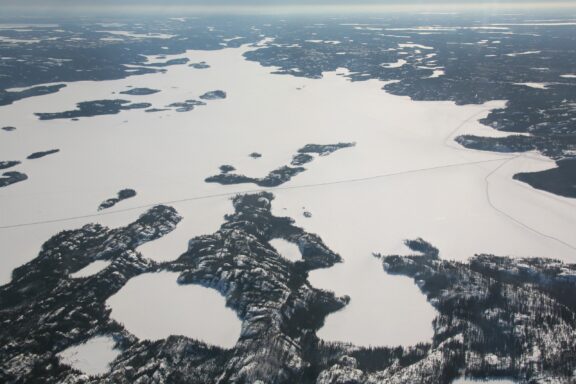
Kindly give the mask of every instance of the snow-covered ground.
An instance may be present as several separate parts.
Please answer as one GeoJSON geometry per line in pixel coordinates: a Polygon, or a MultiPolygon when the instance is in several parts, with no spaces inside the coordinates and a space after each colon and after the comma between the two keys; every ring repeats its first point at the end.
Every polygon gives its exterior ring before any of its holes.
{"type": "Polygon", "coordinates": [[[524,86],[537,89],[547,89],[549,85],[549,83],[541,83],[531,82],[528,82],[524,83],[513,83],[516,85],[524,86]]]}
{"type": "Polygon", "coordinates": [[[159,272],[140,275],[130,280],[118,293],[107,300],[107,304],[112,310],[111,317],[121,323],[131,332],[141,339],[157,340],[166,338],[172,335],[182,335],[226,348],[234,347],[240,335],[241,322],[233,311],[225,306],[225,298],[216,290],[197,285],[180,285],[177,281],[179,273],[169,272],[159,272]]]}
{"type": "Polygon", "coordinates": [[[84,278],[98,273],[108,267],[112,263],[107,260],[96,260],[80,270],[70,275],[73,278],[84,278]]]}
{"type": "Polygon", "coordinates": [[[477,379],[479,380],[464,378],[460,378],[452,382],[452,384],[515,384],[515,382],[510,380],[504,379],[493,379],[483,380],[477,379]]]}
{"type": "Polygon", "coordinates": [[[62,362],[86,374],[93,375],[98,375],[106,373],[109,369],[109,364],[120,354],[119,350],[114,349],[115,343],[111,336],[96,336],[81,344],[70,347],[61,352],[57,355],[62,362]]]}
{"type": "Polygon", "coordinates": [[[141,34],[128,31],[118,31],[108,30],[105,30],[101,31],[95,31],[97,32],[110,34],[128,37],[131,37],[145,39],[154,38],[165,39],[169,39],[176,36],[176,35],[156,33],[153,33],[141,34]]]}
{"type": "MultiPolygon", "coordinates": [[[[19,128],[13,132],[0,131],[0,160],[24,160],[12,170],[27,173],[29,180],[0,189],[0,243],[2,247],[0,284],[8,282],[11,270],[36,256],[42,243],[59,231],[97,222],[113,227],[129,224],[152,205],[162,202],[174,206],[184,218],[173,233],[138,248],[147,257],[160,261],[173,260],[186,250],[189,238],[216,231],[232,208],[229,198],[237,192],[259,190],[253,185],[223,186],[203,181],[205,177],[217,174],[219,165],[231,164],[242,174],[259,177],[288,162],[296,151],[307,143],[356,142],[357,146],[315,159],[304,172],[273,191],[278,196],[273,205],[274,214],[295,217],[297,224],[318,235],[346,260],[340,266],[311,273],[312,284],[351,296],[351,305],[330,317],[319,335],[329,340],[349,341],[364,345],[405,344],[429,340],[434,310],[408,278],[387,276],[371,252],[406,253],[402,240],[421,236],[439,248],[443,258],[464,260],[476,253],[487,252],[501,255],[553,257],[575,262],[576,243],[568,229],[576,227],[576,202],[533,189],[509,177],[515,172],[553,167],[553,162],[535,155],[503,154],[466,150],[451,140],[459,133],[484,131],[502,135],[475,122],[504,103],[494,102],[483,105],[457,106],[450,102],[416,102],[383,92],[381,81],[348,82],[342,70],[318,80],[270,74],[276,69],[243,60],[244,48],[215,51],[190,51],[186,55],[193,62],[207,61],[211,68],[198,70],[182,65],[167,67],[167,72],[111,81],[71,83],[56,94],[31,98],[0,108],[1,123],[19,128]],[[115,115],[67,120],[39,121],[32,113],[70,110],[80,101],[117,98],[151,103],[158,108],[218,89],[226,91],[229,97],[185,113],[128,111],[115,115]],[[104,211],[97,211],[98,205],[124,188],[135,189],[139,195],[104,211]],[[162,89],[159,93],[146,96],[119,95],[130,86],[162,89]],[[30,153],[59,147],[60,152],[40,159],[25,160],[30,153]],[[310,219],[302,217],[302,206],[313,215],[310,219]],[[263,153],[259,160],[248,156],[251,152],[263,153]]],[[[142,285],[142,295],[154,294],[151,284],[142,285]]],[[[170,325],[160,320],[159,325],[168,333],[170,325]]],[[[166,319],[174,317],[167,308],[166,319]]]]}
{"type": "Polygon", "coordinates": [[[403,59],[398,59],[396,62],[392,63],[385,63],[381,64],[381,67],[386,68],[399,68],[407,64],[407,61],[403,59]]]}
{"type": "Polygon", "coordinates": [[[291,261],[297,261],[302,259],[302,257],[298,246],[295,244],[283,239],[274,239],[269,242],[278,252],[281,256],[291,261]]]}

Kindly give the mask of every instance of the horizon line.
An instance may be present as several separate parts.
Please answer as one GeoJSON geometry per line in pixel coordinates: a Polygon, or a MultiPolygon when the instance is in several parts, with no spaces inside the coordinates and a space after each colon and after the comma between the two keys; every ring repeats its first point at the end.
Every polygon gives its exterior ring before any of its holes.
{"type": "Polygon", "coordinates": [[[150,13],[159,14],[233,14],[256,15],[285,14],[345,13],[404,12],[411,12],[423,13],[427,12],[476,11],[538,10],[576,9],[576,2],[568,1],[557,1],[553,2],[507,2],[491,3],[481,2],[462,4],[440,2],[426,5],[417,3],[401,4],[358,4],[354,5],[330,4],[272,5],[233,5],[217,4],[208,6],[200,5],[127,5],[114,4],[110,5],[93,5],[81,4],[64,8],[46,5],[29,6],[17,5],[2,7],[5,13],[37,14],[42,13],[74,14],[83,13],[104,14],[121,12],[146,14],[150,13]]]}

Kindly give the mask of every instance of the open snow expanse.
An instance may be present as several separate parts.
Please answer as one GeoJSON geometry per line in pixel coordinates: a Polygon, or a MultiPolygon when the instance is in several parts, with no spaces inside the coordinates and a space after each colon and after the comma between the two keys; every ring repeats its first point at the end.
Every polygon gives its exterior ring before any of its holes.
{"type": "Polygon", "coordinates": [[[515,382],[510,380],[502,379],[480,380],[471,379],[465,378],[461,378],[456,380],[451,384],[515,384],[515,382]]]}
{"type": "Polygon", "coordinates": [[[114,349],[115,344],[114,339],[109,336],[96,336],[83,343],[66,349],[58,354],[58,357],[66,364],[86,374],[93,375],[98,375],[106,373],[109,369],[109,364],[120,354],[119,350],[114,349]]]}
{"type": "Polygon", "coordinates": [[[225,300],[218,291],[197,285],[180,285],[177,281],[179,273],[169,272],[159,272],[140,275],[130,280],[118,293],[107,300],[107,304],[112,310],[111,317],[123,324],[129,330],[141,339],[157,340],[166,338],[172,335],[182,335],[226,348],[230,348],[235,345],[240,335],[241,322],[233,311],[225,306],[225,300]]]}
{"type": "MultiPolygon", "coordinates": [[[[351,342],[361,345],[406,345],[431,339],[434,311],[411,279],[386,275],[372,252],[407,254],[403,239],[421,237],[438,247],[443,258],[465,260],[477,252],[503,255],[552,257],[575,262],[576,243],[570,230],[576,226],[576,201],[535,190],[510,178],[513,173],[554,167],[554,163],[535,154],[499,154],[464,149],[451,140],[455,135],[483,130],[500,134],[475,122],[504,103],[494,102],[483,105],[456,106],[450,102],[418,102],[385,93],[379,81],[349,82],[343,75],[347,72],[329,73],[319,80],[269,74],[274,70],[243,59],[244,48],[215,51],[190,51],[186,55],[193,62],[207,61],[211,68],[198,71],[185,65],[167,67],[167,72],[111,81],[71,83],[56,94],[30,98],[0,108],[2,124],[18,127],[17,131],[2,134],[0,145],[1,160],[23,160],[14,170],[26,173],[29,179],[0,190],[0,239],[3,249],[0,283],[8,283],[11,270],[36,256],[42,244],[60,230],[77,228],[90,221],[113,227],[124,225],[136,219],[147,207],[162,202],[174,206],[184,218],[173,233],[138,248],[145,256],[158,261],[174,260],[186,250],[188,239],[216,231],[232,208],[229,198],[235,193],[262,189],[250,184],[225,186],[204,182],[204,178],[217,173],[220,165],[228,163],[247,176],[260,177],[288,162],[298,149],[309,143],[356,142],[356,146],[306,164],[308,170],[273,191],[277,197],[272,206],[276,215],[295,217],[297,225],[320,235],[326,244],[345,259],[343,264],[310,274],[312,285],[351,296],[350,306],[329,317],[319,335],[325,339],[351,342]],[[81,101],[119,98],[136,102],[150,102],[156,108],[194,98],[206,92],[221,89],[229,96],[185,113],[170,111],[146,113],[142,110],[123,111],[119,114],[67,120],[39,121],[32,113],[71,110],[81,101]],[[123,188],[133,188],[139,195],[99,214],[97,205],[123,188]],[[130,86],[160,89],[160,93],[144,96],[119,95],[130,86]],[[24,160],[30,153],[57,148],[60,152],[35,161],[24,160]],[[251,152],[262,153],[260,160],[248,157],[251,152]],[[304,219],[302,207],[314,215],[304,219]]],[[[170,294],[144,277],[136,278],[113,299],[119,309],[135,303],[130,291],[132,284],[140,284],[139,297],[170,298],[170,294]]],[[[177,317],[178,305],[163,307],[162,318],[157,320],[155,334],[137,331],[145,322],[126,323],[128,330],[142,337],[157,338],[180,332],[168,321],[177,317]]],[[[237,318],[222,321],[214,332],[237,325],[237,318]]],[[[210,331],[192,336],[210,342],[210,331]]],[[[198,301],[208,297],[212,292],[198,293],[198,301]]],[[[176,286],[177,291],[199,288],[176,286]]],[[[223,299],[217,306],[226,311],[223,299]]],[[[196,306],[189,302],[189,312],[196,306]]]]}

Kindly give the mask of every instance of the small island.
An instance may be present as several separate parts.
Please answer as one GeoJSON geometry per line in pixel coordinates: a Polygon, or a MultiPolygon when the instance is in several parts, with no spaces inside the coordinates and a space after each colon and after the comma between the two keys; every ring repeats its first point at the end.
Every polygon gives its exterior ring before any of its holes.
{"type": "Polygon", "coordinates": [[[107,199],[100,204],[98,208],[99,212],[101,210],[107,209],[112,207],[121,201],[134,197],[137,195],[136,191],[132,189],[122,189],[117,193],[117,197],[107,199]]]}
{"type": "Polygon", "coordinates": [[[193,63],[189,64],[189,67],[191,67],[195,69],[206,69],[211,67],[207,63],[203,61],[198,63],[193,63]]]}
{"type": "Polygon", "coordinates": [[[96,100],[77,103],[77,109],[68,111],[52,113],[34,113],[41,120],[66,119],[73,119],[83,117],[89,117],[101,115],[106,115],[117,114],[124,110],[141,109],[151,108],[151,103],[132,103],[128,100],[116,99],[114,100],[96,100]]]}
{"type": "Polygon", "coordinates": [[[5,169],[13,167],[21,163],[20,161],[0,161],[0,169],[5,169]]]}
{"type": "Polygon", "coordinates": [[[29,177],[25,174],[20,172],[4,172],[0,178],[0,188],[5,187],[12,184],[26,180],[29,177]]]}
{"type": "Polygon", "coordinates": [[[172,108],[177,112],[187,112],[191,111],[197,107],[207,105],[204,102],[192,99],[188,100],[183,101],[185,102],[177,102],[167,105],[168,108],[172,108]]]}
{"type": "Polygon", "coordinates": [[[149,95],[154,94],[160,92],[160,90],[148,88],[133,88],[128,90],[120,92],[120,94],[133,95],[141,96],[142,95],[149,95]]]}
{"type": "Polygon", "coordinates": [[[57,149],[51,149],[51,150],[35,152],[31,154],[26,158],[29,159],[36,159],[40,158],[53,154],[57,153],[61,150],[57,149]]]}
{"type": "Polygon", "coordinates": [[[221,165],[219,168],[222,174],[225,174],[236,170],[236,168],[230,165],[221,165]]]}
{"type": "Polygon", "coordinates": [[[225,92],[221,90],[217,90],[213,91],[210,91],[205,93],[199,97],[200,99],[205,100],[212,100],[225,99],[227,96],[226,92],[225,92]]]}

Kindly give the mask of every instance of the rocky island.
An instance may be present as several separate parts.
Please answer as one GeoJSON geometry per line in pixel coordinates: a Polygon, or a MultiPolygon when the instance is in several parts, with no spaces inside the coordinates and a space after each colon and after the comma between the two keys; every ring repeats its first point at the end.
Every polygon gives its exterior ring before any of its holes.
{"type": "Polygon", "coordinates": [[[50,150],[35,152],[31,154],[26,158],[28,159],[36,159],[44,157],[50,155],[60,152],[60,150],[58,149],[52,149],[50,150]]]}
{"type": "Polygon", "coordinates": [[[111,198],[108,199],[104,201],[99,205],[98,210],[102,210],[113,207],[113,206],[122,201],[126,199],[131,198],[136,196],[136,191],[132,189],[122,189],[117,193],[117,197],[111,198]]]}
{"type": "Polygon", "coordinates": [[[144,95],[149,95],[154,94],[160,92],[160,90],[148,88],[133,88],[128,90],[120,92],[120,94],[133,95],[139,95],[137,96],[144,95]]]}
{"type": "Polygon", "coordinates": [[[29,178],[26,174],[19,172],[11,171],[13,172],[4,172],[0,178],[0,188],[9,186],[9,185],[23,181],[29,178]]]}
{"type": "Polygon", "coordinates": [[[151,104],[147,103],[132,103],[128,100],[117,99],[113,100],[96,100],[77,103],[77,109],[73,110],[55,113],[34,113],[41,120],[68,119],[76,119],[82,117],[89,117],[103,115],[117,114],[124,110],[141,109],[145,109],[151,107],[151,104]]]}

